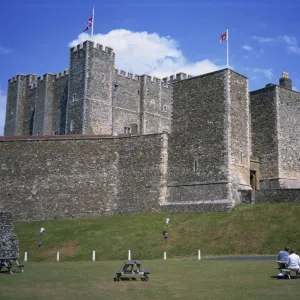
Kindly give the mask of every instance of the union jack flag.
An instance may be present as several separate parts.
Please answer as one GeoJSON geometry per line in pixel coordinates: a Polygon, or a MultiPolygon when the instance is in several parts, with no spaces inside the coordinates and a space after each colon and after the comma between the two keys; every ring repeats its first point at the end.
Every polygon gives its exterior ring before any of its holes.
{"type": "Polygon", "coordinates": [[[226,41],[227,39],[227,31],[223,33],[220,35],[220,42],[226,41]]]}
{"type": "Polygon", "coordinates": [[[92,27],[93,17],[90,17],[88,20],[87,24],[82,32],[84,32],[88,30],[91,25],[92,27]]]}

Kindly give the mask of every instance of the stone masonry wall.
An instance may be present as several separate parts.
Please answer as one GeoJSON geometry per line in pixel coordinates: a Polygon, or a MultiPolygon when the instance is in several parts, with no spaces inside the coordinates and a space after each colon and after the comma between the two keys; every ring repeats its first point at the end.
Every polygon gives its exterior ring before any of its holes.
{"type": "Polygon", "coordinates": [[[285,88],[279,87],[278,116],[279,146],[279,166],[280,188],[300,188],[300,133],[299,129],[300,119],[300,93],[285,88]]]}
{"type": "Polygon", "coordinates": [[[44,112],[43,133],[45,135],[52,135],[53,133],[53,106],[55,95],[55,75],[51,74],[44,74],[44,79],[46,83],[45,95],[44,112]]]}
{"type": "Polygon", "coordinates": [[[260,158],[260,189],[274,188],[278,187],[279,168],[278,149],[278,130],[277,126],[278,122],[277,108],[278,92],[278,87],[274,85],[256,91],[250,92],[250,105],[251,123],[252,155],[260,158]]]}
{"type": "Polygon", "coordinates": [[[60,134],[64,134],[65,132],[66,114],[66,107],[68,95],[68,70],[64,70],[66,71],[59,73],[56,75],[55,86],[55,93],[53,101],[52,121],[53,127],[53,132],[57,132],[60,134]]]}
{"type": "Polygon", "coordinates": [[[70,64],[69,68],[68,85],[68,96],[66,116],[66,134],[82,134],[83,111],[83,107],[85,94],[85,77],[86,57],[86,53],[81,46],[77,46],[70,49],[70,64]]]}
{"type": "Polygon", "coordinates": [[[228,134],[229,144],[229,163],[230,181],[232,185],[232,197],[237,204],[245,200],[241,194],[248,194],[248,202],[251,201],[250,172],[250,124],[249,103],[248,82],[248,78],[230,70],[228,72],[228,91],[229,95],[228,99],[229,103],[229,130],[228,134]]]}
{"type": "Polygon", "coordinates": [[[4,135],[7,136],[14,136],[15,134],[15,125],[16,111],[18,95],[18,80],[16,76],[8,81],[7,103],[6,108],[6,115],[5,122],[4,135]]]}
{"type": "Polygon", "coordinates": [[[28,85],[26,88],[27,90],[26,94],[26,98],[24,108],[24,117],[23,128],[22,133],[23,131],[23,135],[32,135],[33,133],[33,124],[35,108],[35,104],[37,96],[36,77],[35,75],[31,74],[30,73],[31,80],[29,80],[28,85]]]}
{"type": "Polygon", "coordinates": [[[19,257],[19,243],[18,238],[14,233],[14,226],[12,220],[12,214],[7,212],[1,211],[0,212],[0,257],[19,257]]]}
{"type": "Polygon", "coordinates": [[[83,133],[90,134],[110,134],[112,125],[112,101],[113,79],[115,74],[114,61],[115,54],[114,54],[113,49],[97,44],[87,41],[83,46],[84,50],[86,47],[87,55],[87,61],[86,70],[87,74],[86,79],[86,103],[84,104],[83,133]]]}
{"type": "Polygon", "coordinates": [[[117,138],[95,138],[36,140],[0,140],[0,164],[1,168],[0,193],[0,203],[6,211],[13,210],[17,220],[37,220],[76,216],[91,216],[118,213],[134,213],[159,210],[159,200],[161,196],[162,166],[165,162],[161,157],[164,134],[117,138]]]}
{"type": "Polygon", "coordinates": [[[47,88],[47,84],[46,75],[43,75],[37,78],[37,97],[35,103],[35,110],[33,128],[33,135],[43,135],[44,133],[44,126],[45,108],[46,98],[47,88]]]}
{"type": "Polygon", "coordinates": [[[169,168],[168,172],[169,180],[168,184],[169,192],[166,205],[179,204],[190,205],[201,210],[205,205],[210,206],[212,210],[217,210],[219,206],[225,204],[226,207],[231,205],[229,190],[228,133],[228,116],[229,110],[228,103],[226,99],[227,81],[226,76],[228,70],[223,70],[177,82],[173,84],[173,111],[172,130],[170,135],[169,150],[169,168]],[[215,209],[212,204],[215,204],[215,209]]]}
{"type": "Polygon", "coordinates": [[[139,77],[132,74],[121,71],[116,70],[116,74],[114,76],[114,82],[112,95],[113,99],[112,103],[114,107],[113,110],[114,133],[121,134],[125,134],[124,127],[129,127],[130,129],[132,124],[136,124],[138,128],[137,130],[139,133],[140,127],[140,84],[139,77]]]}
{"type": "Polygon", "coordinates": [[[256,191],[255,203],[273,203],[294,202],[300,202],[300,189],[272,189],[268,190],[262,190],[256,191]]]}
{"type": "Polygon", "coordinates": [[[24,75],[17,75],[17,76],[9,80],[8,94],[7,98],[6,117],[4,135],[9,136],[21,135],[23,134],[24,110],[27,86],[28,86],[28,77],[24,75]]]}

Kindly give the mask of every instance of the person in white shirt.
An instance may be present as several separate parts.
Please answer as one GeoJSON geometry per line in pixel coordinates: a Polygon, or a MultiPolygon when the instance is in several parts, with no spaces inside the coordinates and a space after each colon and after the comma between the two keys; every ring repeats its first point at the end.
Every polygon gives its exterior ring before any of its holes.
{"type": "Polygon", "coordinates": [[[171,219],[167,217],[165,220],[166,224],[169,224],[170,220],[171,219]]]}
{"type": "Polygon", "coordinates": [[[296,271],[296,274],[299,275],[300,263],[300,259],[299,255],[296,254],[294,250],[291,250],[291,254],[288,256],[286,264],[287,264],[287,268],[291,270],[296,271]]]}
{"type": "Polygon", "coordinates": [[[45,232],[45,228],[40,228],[40,235],[41,235],[45,232]]]}

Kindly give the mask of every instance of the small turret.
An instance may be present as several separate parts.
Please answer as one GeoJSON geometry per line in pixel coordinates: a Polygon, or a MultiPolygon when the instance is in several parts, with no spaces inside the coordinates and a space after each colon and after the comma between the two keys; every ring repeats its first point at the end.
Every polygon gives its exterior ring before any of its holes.
{"type": "Polygon", "coordinates": [[[292,80],[288,77],[288,73],[284,72],[282,72],[282,76],[279,80],[279,85],[282,87],[292,90],[292,80]]]}

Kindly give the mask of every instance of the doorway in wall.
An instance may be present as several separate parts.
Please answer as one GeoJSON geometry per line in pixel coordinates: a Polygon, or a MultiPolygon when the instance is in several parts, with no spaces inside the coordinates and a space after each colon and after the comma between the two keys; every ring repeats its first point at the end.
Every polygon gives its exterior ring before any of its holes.
{"type": "Polygon", "coordinates": [[[250,184],[252,188],[251,195],[251,201],[254,202],[255,200],[255,195],[257,188],[257,184],[256,171],[254,170],[250,170],[250,184]]]}

